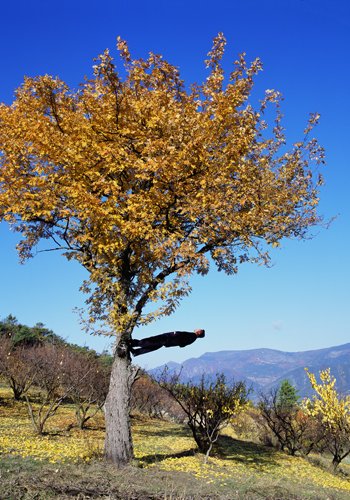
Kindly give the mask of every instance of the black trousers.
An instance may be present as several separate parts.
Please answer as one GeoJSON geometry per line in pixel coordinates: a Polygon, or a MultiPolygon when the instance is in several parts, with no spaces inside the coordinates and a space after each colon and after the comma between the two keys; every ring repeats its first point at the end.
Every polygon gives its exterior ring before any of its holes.
{"type": "Polygon", "coordinates": [[[158,335],[139,340],[133,339],[131,343],[131,351],[134,356],[136,356],[157,350],[165,345],[166,334],[158,335]]]}

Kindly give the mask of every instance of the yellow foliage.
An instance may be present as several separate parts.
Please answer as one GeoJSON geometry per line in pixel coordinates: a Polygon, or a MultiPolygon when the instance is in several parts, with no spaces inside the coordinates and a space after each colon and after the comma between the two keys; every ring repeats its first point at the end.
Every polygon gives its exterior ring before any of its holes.
{"type": "Polygon", "coordinates": [[[75,428],[68,431],[74,419],[74,409],[66,406],[61,408],[59,412],[47,425],[48,430],[48,434],[41,436],[34,433],[29,419],[27,410],[25,405],[20,403],[13,403],[12,407],[8,407],[0,410],[0,453],[9,453],[26,457],[31,457],[36,460],[47,460],[53,463],[64,461],[89,461],[96,456],[100,456],[103,450],[103,441],[104,437],[102,431],[89,430],[88,433],[75,428]]]}
{"type": "MultiPolygon", "coordinates": [[[[132,60],[126,41],[118,39],[118,48],[126,69],[126,78],[122,79],[108,50],[99,56],[92,78],[82,84],[78,91],[71,90],[62,80],[46,75],[25,79],[12,105],[0,104],[0,220],[7,220],[23,237],[18,249],[22,260],[30,257],[39,240],[45,239],[64,252],[68,259],[76,259],[88,270],[89,278],[82,288],[89,294],[88,304],[90,317],[110,322],[112,332],[129,333],[135,325],[172,312],[183,295],[190,291],[186,281],[192,272],[207,274],[211,256],[219,268],[230,274],[237,272],[237,264],[249,259],[267,262],[268,256],[260,247],[260,241],[276,247],[282,238],[292,236],[304,237],[308,228],[319,221],[316,210],[320,180],[312,172],[312,165],[323,161],[323,153],[315,140],[305,138],[286,152],[279,104],[281,97],[278,92],[268,90],[258,109],[254,110],[248,100],[254,77],[261,69],[259,58],[248,66],[243,55],[238,59],[225,87],[221,61],[226,39],[219,33],[208,56],[209,76],[202,85],[194,86],[188,93],[177,69],[158,55],[150,54],[147,60],[132,60]],[[265,132],[264,110],[269,105],[276,107],[276,118],[270,134],[265,132]],[[150,301],[161,301],[161,307],[143,317],[144,305],[150,301]]],[[[311,117],[306,134],[319,119],[316,115],[311,117]]]]}
{"type": "Polygon", "coordinates": [[[312,387],[317,394],[310,400],[305,400],[305,408],[307,409],[308,413],[314,416],[320,415],[324,423],[329,427],[341,430],[345,427],[348,427],[350,433],[350,397],[340,397],[335,388],[336,380],[331,374],[329,368],[320,372],[320,383],[318,383],[314,374],[306,371],[312,387]]]}

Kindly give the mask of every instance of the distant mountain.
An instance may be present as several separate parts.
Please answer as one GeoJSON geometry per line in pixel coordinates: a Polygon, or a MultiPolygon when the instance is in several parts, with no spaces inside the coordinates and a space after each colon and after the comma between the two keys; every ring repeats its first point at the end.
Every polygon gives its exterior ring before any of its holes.
{"type": "Polygon", "coordinates": [[[297,388],[301,397],[308,396],[312,393],[311,387],[305,372],[305,367],[315,374],[326,368],[330,368],[337,381],[337,390],[342,394],[350,394],[350,343],[339,346],[302,352],[286,352],[270,349],[257,349],[237,351],[222,351],[204,354],[198,358],[192,358],[180,364],[171,362],[150,371],[151,374],[158,374],[166,365],[171,372],[181,372],[181,380],[186,381],[198,382],[203,373],[209,376],[214,376],[219,372],[225,374],[227,380],[244,380],[248,387],[252,387],[255,397],[261,392],[267,392],[280,384],[282,380],[287,379],[297,388]]]}

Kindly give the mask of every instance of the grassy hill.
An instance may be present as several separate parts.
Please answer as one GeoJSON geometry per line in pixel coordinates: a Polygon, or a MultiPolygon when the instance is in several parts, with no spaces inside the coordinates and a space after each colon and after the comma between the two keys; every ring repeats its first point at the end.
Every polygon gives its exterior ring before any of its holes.
{"type": "Polygon", "coordinates": [[[33,434],[24,402],[14,402],[5,388],[0,390],[0,455],[1,499],[48,499],[52,498],[107,499],[168,499],[319,499],[350,499],[350,465],[344,465],[338,474],[334,476],[320,457],[303,458],[290,456],[249,440],[237,439],[231,428],[227,428],[209,462],[204,464],[203,455],[196,452],[195,444],[186,427],[174,423],[137,416],[133,417],[133,431],[135,451],[135,461],[131,466],[119,470],[102,460],[104,432],[103,414],[99,413],[91,423],[89,429],[82,431],[74,427],[74,409],[68,405],[63,406],[49,424],[47,434],[40,437],[33,434]]]}

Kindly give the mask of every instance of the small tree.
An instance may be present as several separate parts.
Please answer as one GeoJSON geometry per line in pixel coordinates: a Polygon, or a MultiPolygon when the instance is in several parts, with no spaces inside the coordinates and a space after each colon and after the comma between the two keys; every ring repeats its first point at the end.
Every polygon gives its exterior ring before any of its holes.
{"type": "Polygon", "coordinates": [[[131,399],[131,410],[138,413],[145,414],[151,417],[164,418],[164,417],[182,421],[184,416],[182,411],[178,404],[169,394],[166,390],[160,387],[158,383],[145,373],[140,373],[137,379],[132,386],[131,399]]]}
{"type": "Polygon", "coordinates": [[[304,412],[297,403],[297,397],[296,392],[288,382],[281,385],[279,389],[272,390],[269,395],[261,394],[258,407],[264,422],[278,443],[281,450],[287,450],[289,454],[294,455],[298,452],[305,454],[309,454],[321,437],[313,419],[304,412]]]}
{"type": "Polygon", "coordinates": [[[87,422],[103,407],[108,391],[108,387],[110,370],[100,363],[98,358],[93,356],[92,353],[78,352],[67,348],[62,360],[61,371],[61,385],[64,392],[74,402],[77,423],[80,429],[85,428],[87,422]]]}
{"type": "Polygon", "coordinates": [[[283,380],[281,383],[277,393],[277,399],[276,403],[278,407],[288,410],[288,409],[293,410],[297,405],[299,398],[296,388],[287,380],[283,380]]]}
{"type": "Polygon", "coordinates": [[[35,371],[33,365],[28,361],[29,349],[22,346],[14,347],[11,339],[5,336],[0,337],[0,374],[11,389],[15,400],[20,400],[21,396],[25,395],[34,382],[35,371]]]}
{"type": "Polygon", "coordinates": [[[318,382],[315,375],[307,371],[307,375],[312,387],[316,393],[314,397],[305,401],[305,410],[312,416],[320,420],[323,430],[323,442],[324,448],[333,456],[332,463],[335,470],[339,465],[350,453],[350,396],[342,397],[337,393],[335,386],[337,380],[331,374],[329,368],[320,372],[320,382],[318,382]]]}
{"type": "Polygon", "coordinates": [[[46,344],[37,346],[30,349],[28,356],[28,362],[34,371],[34,383],[36,390],[35,405],[32,399],[25,395],[29,415],[35,431],[39,434],[43,434],[47,420],[55,414],[69,392],[62,390],[61,380],[63,359],[65,352],[65,348],[53,345],[46,344]]]}
{"type": "Polygon", "coordinates": [[[217,440],[221,429],[242,409],[247,402],[248,391],[244,382],[240,382],[227,384],[224,374],[218,374],[213,382],[203,374],[198,384],[180,382],[180,374],[176,374],[168,376],[167,370],[159,377],[158,382],[179,404],[187,417],[187,424],[191,430],[195,441],[200,451],[206,454],[206,459],[208,458],[214,444],[217,440]]]}

